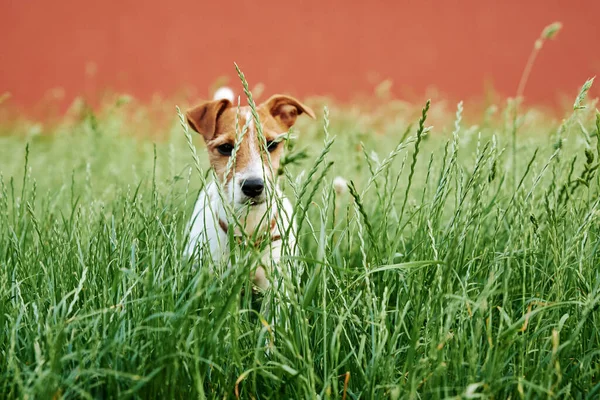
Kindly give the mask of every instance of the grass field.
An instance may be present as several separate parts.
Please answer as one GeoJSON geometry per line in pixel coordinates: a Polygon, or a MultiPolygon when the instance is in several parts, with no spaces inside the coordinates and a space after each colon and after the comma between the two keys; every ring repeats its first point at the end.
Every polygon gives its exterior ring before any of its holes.
{"type": "Polygon", "coordinates": [[[0,127],[0,398],[244,398],[248,399],[355,398],[597,398],[600,394],[600,190],[598,173],[600,117],[583,89],[574,108],[562,122],[522,107],[514,119],[514,104],[487,112],[469,124],[462,119],[462,106],[448,113],[435,104],[419,109],[393,101],[368,112],[333,105],[326,116],[322,100],[310,102],[319,112],[318,121],[300,120],[295,141],[288,144],[288,166],[279,181],[295,206],[300,227],[300,256],[283,261],[294,271],[302,271],[299,287],[287,276],[288,294],[267,292],[264,299],[285,305],[272,325],[242,291],[259,256],[252,248],[239,251],[234,269],[213,275],[182,258],[187,222],[208,167],[200,136],[193,136],[198,158],[196,162],[172,103],[168,128],[156,133],[151,109],[115,101],[96,113],[84,108],[47,127],[23,121],[0,127]],[[345,179],[350,187],[332,185],[337,175],[345,179]]]}

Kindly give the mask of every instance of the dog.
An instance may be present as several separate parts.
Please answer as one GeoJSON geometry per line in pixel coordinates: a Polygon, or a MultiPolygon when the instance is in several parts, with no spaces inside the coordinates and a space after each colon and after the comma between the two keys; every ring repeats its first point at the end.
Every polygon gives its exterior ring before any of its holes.
{"type": "Polygon", "coordinates": [[[238,242],[251,239],[255,245],[259,242],[268,242],[262,254],[261,263],[252,273],[251,277],[254,288],[265,292],[270,286],[270,276],[274,268],[283,273],[279,267],[284,245],[289,255],[296,254],[296,229],[292,214],[293,208],[289,200],[283,195],[278,186],[276,176],[284,146],[282,140],[296,121],[297,117],[304,114],[316,120],[312,109],[291,96],[273,95],[266,101],[255,107],[263,134],[259,135],[255,119],[250,106],[233,107],[233,92],[227,88],[221,88],[215,94],[214,100],[199,104],[186,112],[187,122],[192,129],[204,138],[211,166],[214,170],[217,181],[210,182],[200,193],[195,205],[190,224],[190,238],[185,250],[186,255],[204,257],[205,252],[209,252],[215,266],[229,258],[230,245],[229,241],[231,237],[238,242]],[[237,216],[237,221],[231,217],[232,213],[237,216]]]}

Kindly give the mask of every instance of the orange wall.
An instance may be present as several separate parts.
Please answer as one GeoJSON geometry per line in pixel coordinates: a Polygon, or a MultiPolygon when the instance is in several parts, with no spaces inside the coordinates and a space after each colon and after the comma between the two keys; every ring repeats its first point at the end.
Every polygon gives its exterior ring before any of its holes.
{"type": "MultiPolygon", "coordinates": [[[[546,44],[537,60],[525,93],[527,100],[557,105],[558,93],[567,93],[573,98],[583,81],[600,72],[600,0],[573,1],[527,0],[399,1],[302,0],[292,1],[162,1],[2,0],[0,4],[0,93],[6,90],[12,93],[12,102],[27,107],[36,103],[53,88],[61,87],[65,103],[80,93],[92,98],[99,90],[109,87],[147,99],[154,93],[169,95],[181,89],[191,90],[194,96],[207,96],[211,84],[222,75],[235,76],[233,60],[240,65],[251,83],[264,82],[267,93],[286,92],[301,96],[314,95],[332,95],[341,100],[347,100],[357,93],[371,92],[376,83],[387,78],[392,78],[394,94],[423,96],[427,87],[434,86],[455,99],[483,95],[487,80],[502,95],[513,95],[533,44],[546,24],[561,20],[563,29],[555,40],[546,44]]],[[[595,87],[592,96],[600,93],[595,87]]]]}

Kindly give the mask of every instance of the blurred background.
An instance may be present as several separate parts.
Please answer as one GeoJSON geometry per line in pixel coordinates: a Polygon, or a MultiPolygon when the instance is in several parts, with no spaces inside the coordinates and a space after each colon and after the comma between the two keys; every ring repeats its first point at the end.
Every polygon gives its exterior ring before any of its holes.
{"type": "MultiPolygon", "coordinates": [[[[545,26],[554,21],[561,21],[564,27],[553,41],[546,42],[537,59],[524,92],[526,102],[560,109],[570,103],[585,80],[600,71],[599,32],[600,1],[489,1],[473,0],[451,1],[264,1],[111,1],[93,2],[69,0],[3,0],[0,9],[0,94],[10,92],[10,106],[31,113],[49,102],[64,111],[78,95],[94,105],[107,91],[129,94],[145,102],[155,97],[184,96],[191,101],[209,97],[216,86],[227,83],[241,93],[233,64],[237,62],[253,87],[267,95],[282,92],[298,96],[329,96],[340,102],[351,102],[380,90],[393,97],[413,101],[439,96],[451,100],[496,100],[514,95],[534,43],[545,26]]],[[[590,96],[598,96],[598,89],[593,87],[590,96]]]]}

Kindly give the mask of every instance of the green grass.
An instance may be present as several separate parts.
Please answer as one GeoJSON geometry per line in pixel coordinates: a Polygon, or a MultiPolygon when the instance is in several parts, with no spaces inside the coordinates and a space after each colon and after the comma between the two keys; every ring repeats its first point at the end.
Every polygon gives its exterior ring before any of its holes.
{"type": "Polygon", "coordinates": [[[1,127],[0,150],[0,397],[5,398],[274,398],[577,398],[596,398],[600,393],[600,225],[598,115],[582,96],[561,125],[548,123],[546,116],[523,110],[514,122],[509,108],[499,119],[482,116],[475,127],[463,122],[461,104],[454,120],[430,128],[426,113],[440,115],[435,103],[418,116],[392,102],[371,113],[336,107],[317,121],[300,120],[281,183],[295,207],[300,228],[300,256],[283,261],[302,280],[299,287],[285,276],[288,293],[266,293],[266,300],[283,304],[273,326],[242,291],[257,260],[256,251],[238,251],[235,269],[211,276],[206,268],[195,269],[182,255],[190,212],[208,166],[200,137],[193,136],[199,160],[195,162],[174,110],[167,130],[156,132],[149,108],[109,104],[95,115],[88,110],[52,126],[36,126],[23,122],[1,127]],[[349,181],[349,189],[335,192],[332,182],[337,175],[349,181]],[[162,136],[153,145],[150,135],[162,136]]]}

